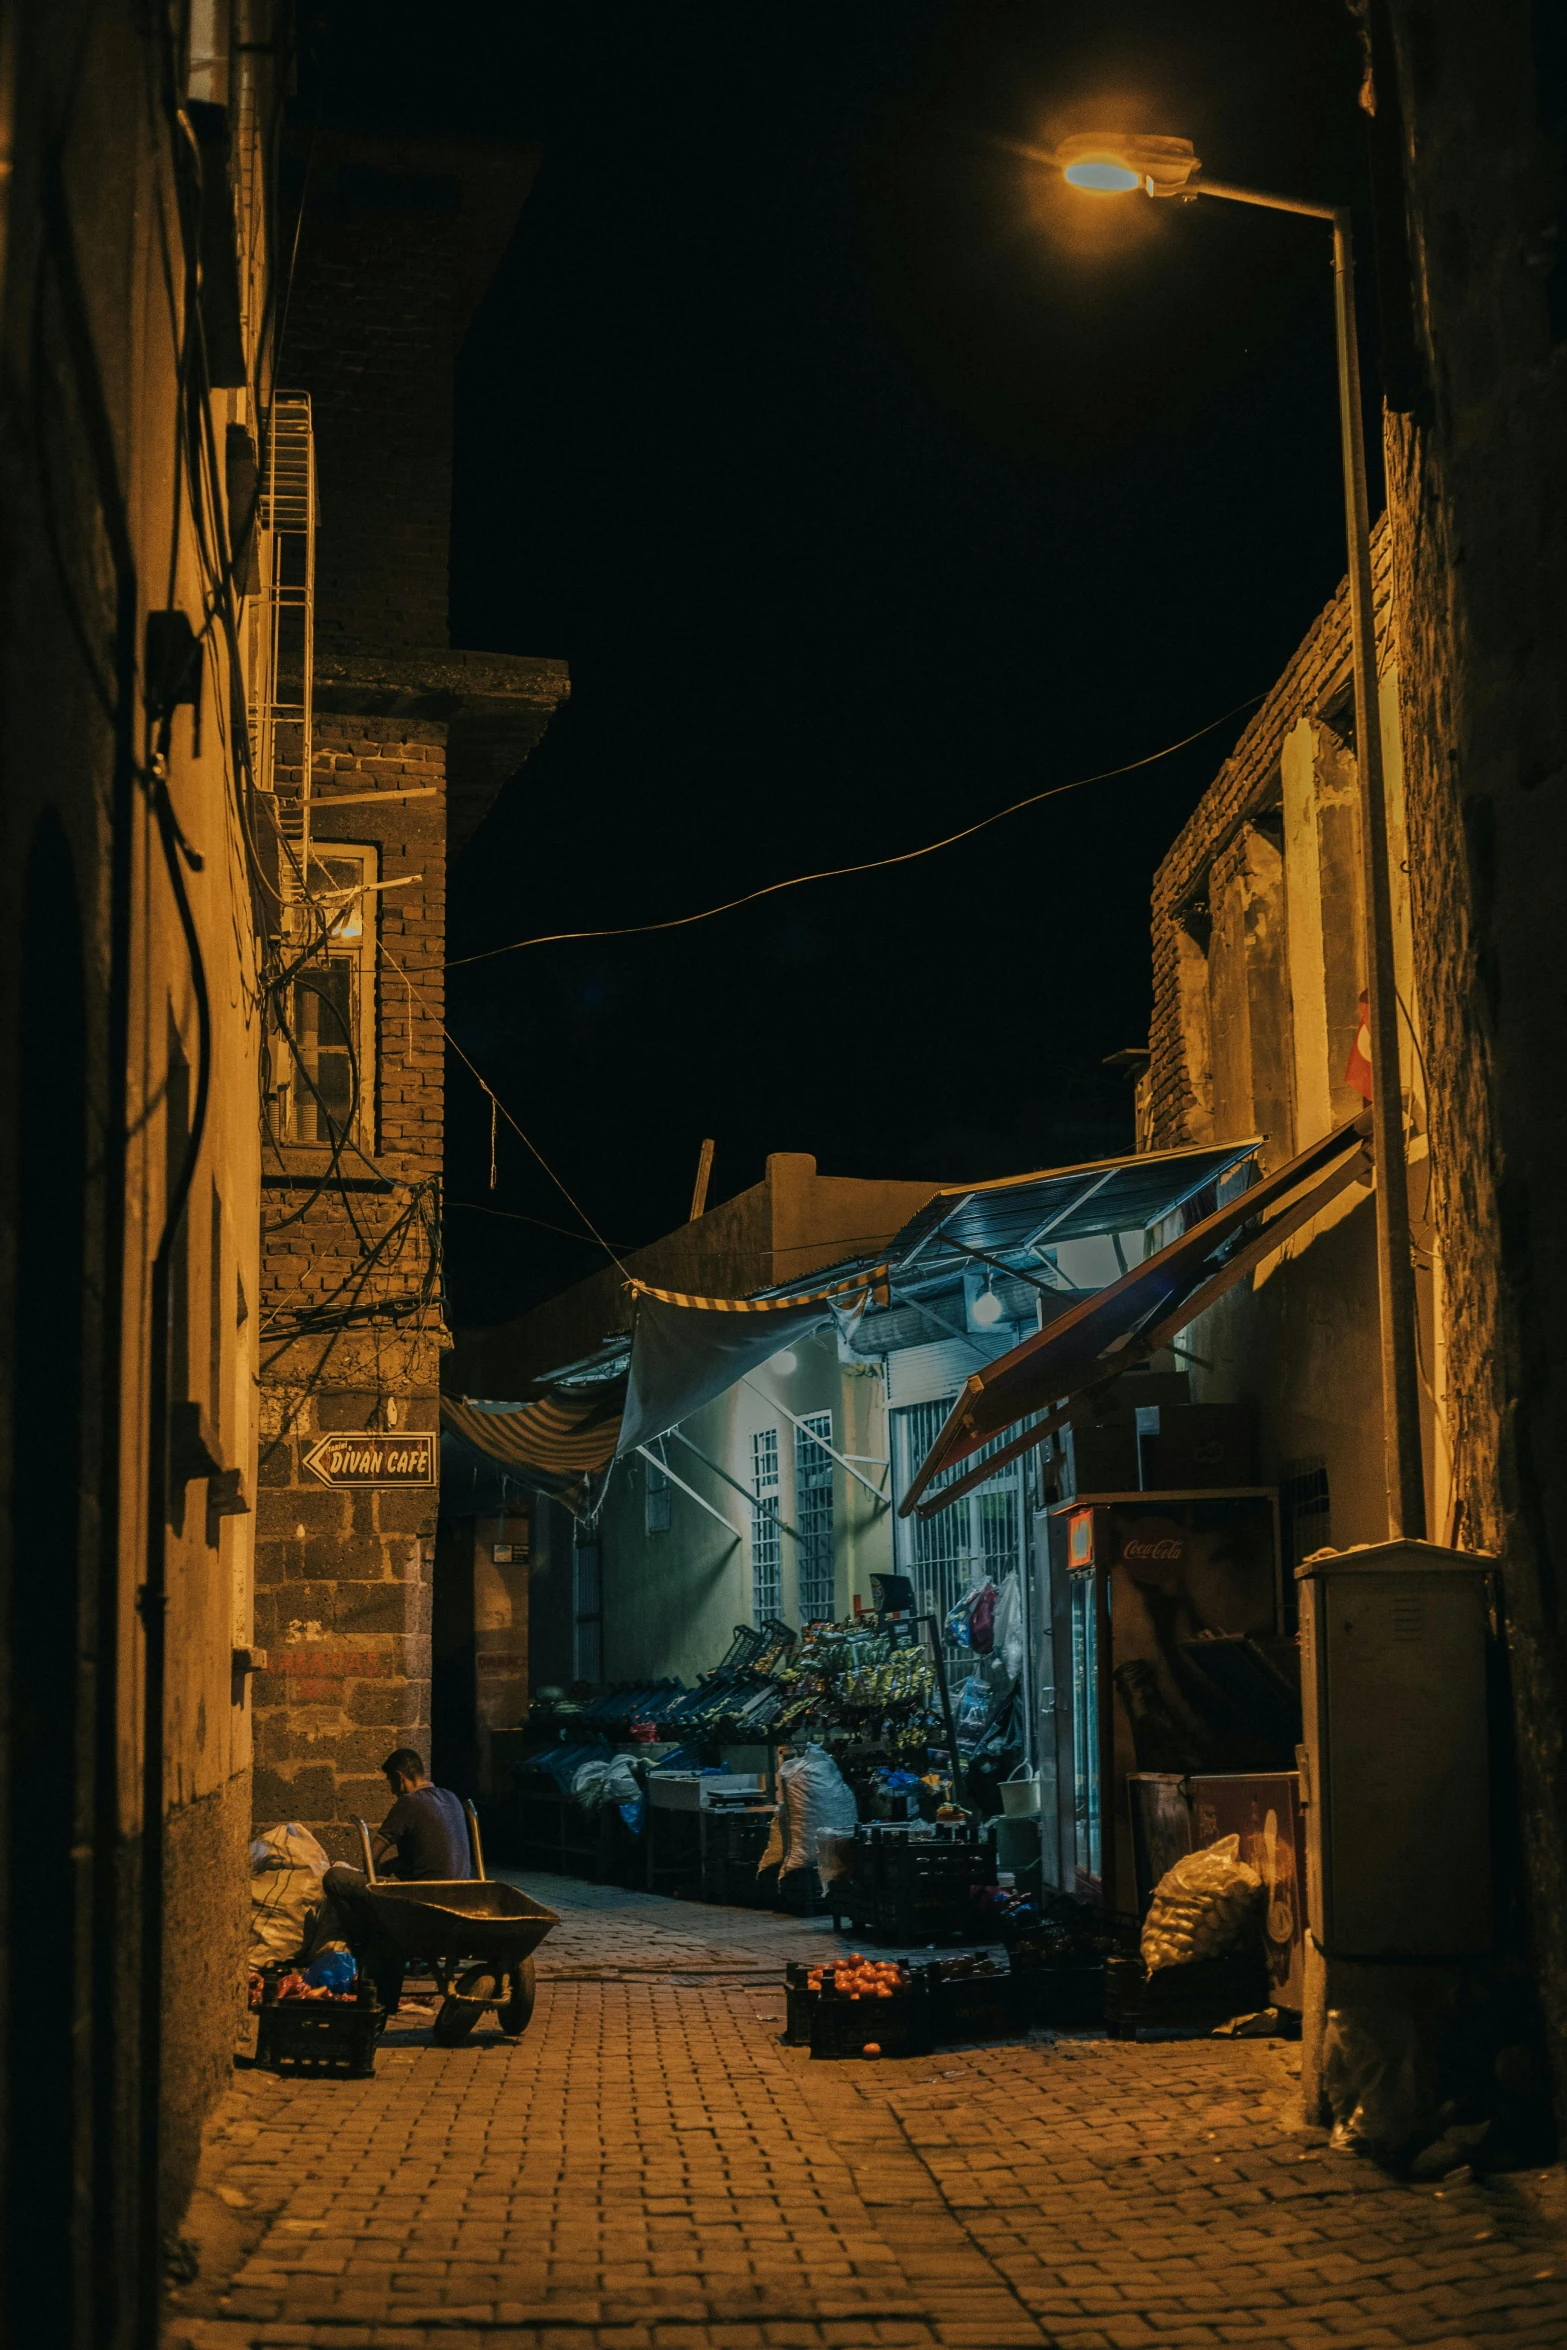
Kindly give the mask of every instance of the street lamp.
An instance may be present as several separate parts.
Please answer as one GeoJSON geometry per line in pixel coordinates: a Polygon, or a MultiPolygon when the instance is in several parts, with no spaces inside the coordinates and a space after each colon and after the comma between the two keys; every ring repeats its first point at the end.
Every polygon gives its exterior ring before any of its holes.
{"type": "Polygon", "coordinates": [[[1363,858],[1366,872],[1366,932],[1382,1377],[1390,1538],[1419,1539],[1425,1532],[1415,1335],[1415,1298],[1403,1138],[1390,863],[1377,679],[1366,471],[1354,302],[1351,224],[1347,207],[1316,204],[1207,178],[1189,141],[1148,135],[1079,133],[1059,143],[1052,159],[1068,184],[1094,197],[1138,192],[1157,199],[1219,198],[1323,220],[1332,226],[1336,331],[1363,858]]]}

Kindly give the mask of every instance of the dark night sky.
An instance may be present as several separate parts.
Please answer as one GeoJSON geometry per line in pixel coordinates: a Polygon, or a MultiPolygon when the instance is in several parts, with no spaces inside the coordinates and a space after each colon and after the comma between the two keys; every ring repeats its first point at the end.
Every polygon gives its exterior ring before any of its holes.
{"type": "MultiPolygon", "coordinates": [[[[469,347],[459,407],[451,625],[455,643],[567,658],[574,697],[452,878],[449,952],[690,911],[775,878],[913,847],[1031,791],[1158,750],[1268,686],[1343,571],[1327,234],[1310,223],[1220,204],[1093,203],[984,143],[1112,122],[1191,136],[1216,175],[1359,204],[1364,179],[1356,42],[1341,0],[1098,0],[1086,6],[886,0],[770,7],[338,3],[320,24],[300,103],[414,127],[540,137],[547,160],[469,347]]],[[[968,1178],[1097,1156],[1131,1144],[1131,1089],[1101,1058],[1147,1037],[1149,877],[1244,720],[1179,757],[1035,809],[923,863],[813,887],[669,936],[532,949],[452,973],[452,1030],[604,1233],[634,1245],[683,1220],[701,1136],[716,1136],[715,1199],[757,1180],[769,1149],[812,1150],[825,1172],[968,1178]]],[[[488,1114],[455,1063],[448,1090],[448,1249],[456,1319],[496,1320],[602,1263],[596,1246],[456,1203],[573,1226],[567,1203],[503,1127],[498,1191],[487,1189],[488,1114]]]]}

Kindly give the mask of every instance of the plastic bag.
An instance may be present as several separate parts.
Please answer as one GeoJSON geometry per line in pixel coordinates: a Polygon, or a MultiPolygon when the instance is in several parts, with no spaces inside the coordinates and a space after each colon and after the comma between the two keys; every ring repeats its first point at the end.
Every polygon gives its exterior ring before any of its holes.
{"type": "Polygon", "coordinates": [[[988,1578],[970,1594],[968,1602],[970,1643],[978,1654],[989,1654],[993,1647],[998,1591],[994,1581],[988,1578]]]}
{"type": "Polygon", "coordinates": [[[1264,1895],[1259,1872],[1239,1859],[1239,1836],[1231,1835],[1178,1861],[1158,1883],[1141,1936],[1141,1952],[1150,1973],[1164,1967],[1216,1956],[1244,1943],[1257,1932],[1264,1895]]]}
{"type": "Polygon", "coordinates": [[[343,1992],[353,1988],[357,1979],[357,1964],[351,1953],[345,1949],[332,1948],[313,1960],[306,1970],[305,1979],[311,1987],[324,1987],[334,1992],[343,1992]]]}
{"type": "Polygon", "coordinates": [[[250,1846],[252,1908],[249,1965],[256,1968],[274,1960],[294,1958],[304,1947],[311,1918],[320,1903],[322,1880],[330,1864],[329,1856],[312,1834],[296,1821],[262,1830],[250,1846]]]}
{"type": "Polygon", "coordinates": [[[996,1605],[993,1632],[994,1652],[1001,1662],[1008,1680],[1016,1683],[1022,1676],[1024,1661],[1023,1603],[1020,1577],[1014,1569],[1008,1573],[1001,1587],[996,1605]]]}
{"type": "Polygon", "coordinates": [[[1393,2008],[1347,2007],[1328,2011],[1322,2045],[1322,2085],[1335,2121],[1329,2143],[1339,2151],[1363,2153],[1385,2163],[1394,2161],[1429,2133],[1433,2121],[1429,2088],[1412,2017],[1393,2008]]]}
{"type": "Polygon", "coordinates": [[[959,1692],[954,1712],[955,1730],[959,1746],[970,1746],[978,1739],[989,1716],[991,1705],[991,1692],[986,1678],[974,1673],[959,1692]]]}
{"type": "Polygon", "coordinates": [[[802,1755],[792,1757],[779,1766],[778,1781],[783,1829],[787,1842],[783,1868],[790,1871],[817,1864],[817,1838],[824,1831],[852,1834],[857,1818],[855,1798],[837,1766],[820,1746],[812,1746],[802,1755]]]}
{"type": "Polygon", "coordinates": [[[586,1760],[576,1771],[571,1782],[571,1795],[587,1809],[596,1809],[610,1802],[620,1805],[639,1802],[643,1793],[628,1757],[586,1760]]]}

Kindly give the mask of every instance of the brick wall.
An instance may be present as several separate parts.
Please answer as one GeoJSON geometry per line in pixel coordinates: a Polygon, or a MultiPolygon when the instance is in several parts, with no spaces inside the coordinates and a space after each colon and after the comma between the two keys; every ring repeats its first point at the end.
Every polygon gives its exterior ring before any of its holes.
{"type": "Polygon", "coordinates": [[[312,839],[377,847],[374,1099],[332,1183],[326,1147],[288,1144],[269,1163],[263,1296],[263,1442],[259,1475],[256,1636],[270,1660],[256,1687],[258,1819],[303,1818],[338,1857],[357,1857],[352,1818],[384,1815],[383,1757],[404,1742],[429,1755],[437,1488],[330,1491],[304,1465],[315,1439],[333,1430],[438,1429],[439,1358],[447,1343],[438,1295],[423,1299],[437,1242],[443,1148],[445,889],[449,847],[471,836],[499,786],[527,757],[568,687],[564,663],[449,649],[447,586],[454,369],[462,336],[522,206],[538,157],[528,148],[384,137],[326,128],[310,140],[309,187],[279,380],[311,394],[318,469],[312,839]]]}
{"type": "Polygon", "coordinates": [[[328,1491],[304,1465],[317,1436],[335,1430],[438,1428],[439,1358],[446,1339],[438,1300],[421,1310],[414,1303],[429,1271],[430,1236],[419,1189],[440,1176],[443,1144],[443,972],[445,913],[445,726],[434,722],[336,711],[316,721],[313,838],[377,844],[383,884],[374,918],[379,930],[374,1101],[363,1157],[344,1156],[346,1183],[388,1185],[309,1196],[329,1158],[323,1147],[288,1148],[289,1186],[269,1173],[267,1223],[296,1218],[266,1240],[263,1264],[263,1424],[257,1523],[256,1634],[271,1667],[255,1683],[257,1819],[302,1818],[338,1858],[357,1858],[353,1817],[381,1818],[387,1799],[377,1766],[400,1743],[429,1749],[431,1595],[438,1489],[328,1491]],[[299,1311],[347,1307],[382,1318],[325,1335],[292,1336],[299,1311]]]}
{"type": "Polygon", "coordinates": [[[315,411],[321,525],[317,543],[317,656],[446,644],[454,384],[457,353],[474,309],[517,219],[537,168],[538,150],[473,141],[413,140],[322,127],[294,150],[295,181],[309,184],[278,380],[311,390],[315,411]]]}
{"type": "Polygon", "coordinates": [[[1411,412],[1391,419],[1386,443],[1402,631],[1412,875],[1431,1075],[1435,1211],[1447,1279],[1448,1359],[1462,1540],[1502,1560],[1532,1943],[1555,2055],[1559,2110],[1567,2113],[1567,1512],[1567,1213],[1567,1115],[1559,1073],[1567,1057],[1567,995],[1562,986],[1562,884],[1567,867],[1567,670],[1561,635],[1567,604],[1567,94],[1560,55],[1543,36],[1551,11],[1508,0],[1477,11],[1452,0],[1388,0],[1391,47],[1378,53],[1379,117],[1395,145],[1410,241],[1411,412]]]}

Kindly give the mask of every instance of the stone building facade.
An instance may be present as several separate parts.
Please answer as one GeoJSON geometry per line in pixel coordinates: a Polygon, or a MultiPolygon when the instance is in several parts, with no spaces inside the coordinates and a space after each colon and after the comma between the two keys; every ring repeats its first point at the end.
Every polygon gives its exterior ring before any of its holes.
{"type": "Polygon", "coordinates": [[[1389,384],[1389,513],[1403,652],[1401,666],[1415,932],[1431,1082],[1433,1216],[1446,1275],[1447,1373],[1460,1539],[1502,1562],[1532,1938],[1556,2065],[1559,2112],[1567,2113],[1567,1440],[1567,1138],[1559,1073],[1567,1048],[1567,993],[1562,984],[1563,873],[1567,871],[1567,674],[1562,623],[1567,601],[1567,64],[1557,11],[1515,0],[1475,11],[1458,0],[1374,0],[1369,10],[1389,384]]]}
{"type": "Polygon", "coordinates": [[[0,33],[0,1117],[0,2340],[107,2349],[153,2338],[167,2246],[190,2188],[202,2124],[231,2072],[248,1930],[260,1019],[267,931],[258,862],[276,830],[248,756],[251,715],[270,695],[266,631],[256,625],[271,549],[255,508],[272,392],[272,132],[281,102],[280,12],[265,0],[161,12],[108,0],[102,6],[9,10],[0,33]]]}
{"type": "Polygon", "coordinates": [[[262,1412],[256,1606],[268,1667],[257,1683],[256,1819],[303,1819],[337,1857],[357,1857],[356,1817],[380,1818],[387,1800],[378,1765],[398,1745],[429,1749],[439,1370],[446,1334],[440,1276],[446,871],[568,690],[563,663],[452,649],[446,625],[454,372],[463,335],[529,192],[535,151],[324,130],[313,141],[283,369],[311,401],[320,507],[316,538],[310,835],[314,885],[323,903],[349,909],[324,949],[301,967],[290,1024],[303,1055],[274,1035],[272,1113],[263,1185],[262,1412]],[[310,1465],[323,1436],[399,1432],[429,1437],[431,1483],[333,1488],[310,1465]]]}
{"type": "MultiPolygon", "coordinates": [[[[1261,1137],[1260,1164],[1272,1171],[1366,1106],[1348,1076],[1364,985],[1364,906],[1347,590],[1343,587],[1318,618],[1157,869],[1152,900],[1153,1007],[1148,1068],[1140,1081],[1139,1123],[1145,1148],[1261,1137]]],[[[1280,1487],[1295,1563],[1315,1548],[1383,1540],[1386,1533],[1374,1207],[1370,1188],[1350,1187],[1194,1325],[1186,1340],[1194,1400],[1249,1403],[1256,1414],[1260,1474],[1280,1487]]],[[[1442,1255],[1431,1222],[1422,1000],[1416,977],[1404,827],[1400,667],[1389,530],[1380,523],[1373,544],[1382,744],[1394,848],[1394,918],[1411,1204],[1416,1254],[1428,1523],[1439,1540],[1452,1526],[1442,1255]]]]}

